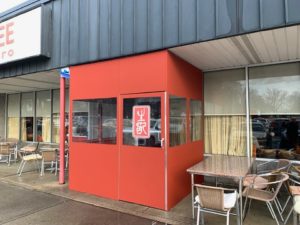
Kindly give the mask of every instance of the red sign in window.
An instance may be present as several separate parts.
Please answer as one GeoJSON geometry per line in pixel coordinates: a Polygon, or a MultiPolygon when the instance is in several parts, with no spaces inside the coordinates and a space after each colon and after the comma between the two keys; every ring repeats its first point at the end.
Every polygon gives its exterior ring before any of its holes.
{"type": "Polygon", "coordinates": [[[144,138],[146,139],[150,137],[150,106],[146,106],[144,105],[142,106],[134,106],[133,109],[133,127],[132,136],[135,138],[144,138]]]}

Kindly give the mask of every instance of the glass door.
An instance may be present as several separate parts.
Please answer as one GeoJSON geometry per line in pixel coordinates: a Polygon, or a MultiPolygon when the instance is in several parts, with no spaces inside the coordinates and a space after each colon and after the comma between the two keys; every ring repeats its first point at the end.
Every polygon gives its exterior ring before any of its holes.
{"type": "Polygon", "coordinates": [[[165,156],[166,147],[165,140],[165,93],[148,93],[146,94],[124,95],[121,99],[121,128],[120,130],[121,134],[120,157],[120,187],[119,192],[121,200],[152,206],[158,208],[164,209],[165,197],[165,167],[166,169],[165,156]]]}

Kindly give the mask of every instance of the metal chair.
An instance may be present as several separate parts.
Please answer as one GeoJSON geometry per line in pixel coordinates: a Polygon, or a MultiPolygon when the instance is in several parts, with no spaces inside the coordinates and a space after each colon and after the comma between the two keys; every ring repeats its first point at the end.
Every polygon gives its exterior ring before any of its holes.
{"type": "Polygon", "coordinates": [[[56,175],[57,175],[58,165],[58,163],[57,150],[43,150],[45,151],[41,151],[42,160],[41,167],[41,174],[39,175],[43,176],[44,175],[45,167],[46,164],[50,164],[52,169],[53,167],[56,175]]]}
{"type": "Polygon", "coordinates": [[[294,225],[298,224],[299,217],[300,211],[299,203],[298,203],[298,207],[294,207],[298,201],[299,202],[300,202],[300,171],[297,166],[294,166],[292,165],[289,170],[288,172],[289,178],[288,182],[286,182],[288,191],[289,192],[289,196],[286,202],[282,211],[282,215],[283,214],[288,204],[291,199],[293,200],[293,206],[288,213],[284,222],[285,225],[293,212],[294,215],[294,225]]]}
{"type": "Polygon", "coordinates": [[[0,145],[0,154],[1,158],[3,156],[7,158],[6,161],[8,164],[8,166],[10,166],[11,158],[14,153],[14,149],[11,149],[11,148],[10,144],[4,144],[0,145]]]}
{"type": "Polygon", "coordinates": [[[195,185],[198,194],[195,198],[195,206],[197,209],[197,225],[199,224],[201,218],[201,224],[204,224],[203,212],[205,212],[225,216],[227,217],[226,224],[229,225],[229,216],[231,213],[232,208],[236,208],[237,222],[240,225],[239,207],[238,194],[235,189],[228,189],[219,187],[215,187],[203,185],[195,185]]]}
{"type": "Polygon", "coordinates": [[[27,148],[31,148],[29,152],[31,153],[23,155],[20,154],[20,156],[22,159],[22,160],[19,167],[17,171],[18,176],[22,176],[21,175],[25,166],[27,162],[35,162],[38,168],[39,171],[40,169],[38,161],[41,160],[42,160],[42,156],[38,153],[38,149],[39,143],[35,144],[28,145],[27,148]]]}
{"type": "Polygon", "coordinates": [[[272,205],[274,203],[276,207],[280,217],[282,221],[284,221],[281,212],[280,208],[278,204],[277,197],[278,193],[284,182],[288,180],[289,176],[286,174],[282,173],[278,173],[272,174],[269,173],[267,174],[256,175],[249,185],[245,188],[243,192],[243,196],[246,198],[243,211],[244,213],[244,219],[247,211],[246,208],[248,200],[249,200],[249,208],[250,210],[251,200],[254,200],[261,201],[265,202],[272,216],[275,220],[277,224],[278,225],[279,225],[279,222],[276,215],[272,205]],[[263,178],[267,181],[265,183],[261,182],[260,181],[258,185],[255,181],[259,178],[263,178]],[[265,188],[261,188],[261,185],[267,186],[265,188]]]}

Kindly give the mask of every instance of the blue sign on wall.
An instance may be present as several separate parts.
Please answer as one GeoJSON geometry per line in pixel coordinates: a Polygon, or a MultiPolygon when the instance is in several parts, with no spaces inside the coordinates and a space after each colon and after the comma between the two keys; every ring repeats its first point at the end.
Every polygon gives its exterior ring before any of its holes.
{"type": "Polygon", "coordinates": [[[60,76],[64,78],[69,79],[70,77],[70,71],[69,67],[65,67],[67,68],[62,68],[60,71],[60,76]]]}

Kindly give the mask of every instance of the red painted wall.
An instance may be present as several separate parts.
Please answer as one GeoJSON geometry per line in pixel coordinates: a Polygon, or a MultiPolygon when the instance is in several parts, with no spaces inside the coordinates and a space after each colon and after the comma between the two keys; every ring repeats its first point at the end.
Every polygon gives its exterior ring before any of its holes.
{"type": "MultiPolygon", "coordinates": [[[[118,199],[118,177],[119,165],[118,161],[119,149],[118,145],[110,145],[73,142],[71,137],[70,146],[70,160],[69,183],[70,189],[78,191],[85,192],[113,199],[118,199]]],[[[78,99],[87,99],[104,98],[117,97],[119,92],[119,61],[110,61],[73,67],[72,66],[71,71],[72,76],[70,80],[70,112],[73,112],[72,101],[78,99]]],[[[70,119],[70,126],[72,129],[72,119],[70,119]]]]}
{"type": "MultiPolygon", "coordinates": [[[[203,159],[204,148],[203,147],[203,141],[190,142],[189,137],[189,126],[187,126],[187,143],[179,146],[168,148],[168,209],[173,207],[181,200],[191,192],[191,185],[190,176],[185,170],[203,159]]],[[[202,81],[203,75],[201,71],[174,55],[170,53],[168,54],[167,71],[167,87],[169,95],[181,96],[187,98],[187,115],[189,115],[189,99],[198,99],[203,101],[202,81]]]]}
{"type": "Polygon", "coordinates": [[[163,51],[164,52],[159,52],[132,57],[125,58],[120,60],[121,67],[120,70],[120,94],[141,93],[158,92],[166,90],[166,75],[165,70],[167,63],[167,52],[163,51]]]}
{"type": "MultiPolygon", "coordinates": [[[[69,179],[70,189],[114,199],[120,199],[157,208],[164,209],[165,197],[164,151],[160,149],[147,150],[146,148],[130,147],[121,145],[122,131],[119,125],[116,145],[93,144],[70,142],[70,175],[69,179]]],[[[200,71],[182,60],[165,51],[85,65],[71,67],[70,96],[70,102],[77,99],[92,99],[118,97],[118,124],[121,124],[122,114],[122,99],[134,93],[147,93],[160,92],[160,96],[165,91],[171,95],[184,96],[191,98],[202,99],[202,75],[200,71]]],[[[168,195],[167,210],[172,207],[190,192],[190,180],[186,170],[191,165],[201,160],[203,155],[203,142],[199,141],[168,149],[168,195]]],[[[72,127],[72,119],[69,126],[72,127]]],[[[167,121],[169,113],[167,110],[167,121]]]]}

